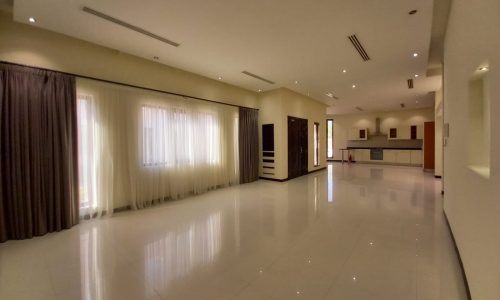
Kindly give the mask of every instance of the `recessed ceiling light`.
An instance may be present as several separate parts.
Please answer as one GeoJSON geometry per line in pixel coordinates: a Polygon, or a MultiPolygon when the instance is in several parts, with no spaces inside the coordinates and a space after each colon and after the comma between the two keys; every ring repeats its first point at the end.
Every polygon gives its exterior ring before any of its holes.
{"type": "Polygon", "coordinates": [[[418,12],[418,10],[411,10],[408,14],[412,15],[418,12]]]}
{"type": "Polygon", "coordinates": [[[342,72],[345,73],[348,71],[345,69],[343,69],[342,72]]]}
{"type": "Polygon", "coordinates": [[[419,54],[416,52],[414,52],[413,55],[413,57],[418,57],[419,54]]]}
{"type": "Polygon", "coordinates": [[[32,17],[31,17],[28,19],[30,23],[35,23],[36,21],[36,19],[32,17]]]}
{"type": "Polygon", "coordinates": [[[259,94],[261,91],[262,93],[262,89],[258,89],[259,94]]]}
{"type": "Polygon", "coordinates": [[[356,86],[354,83],[352,86],[353,89],[357,87],[356,86]]]}
{"type": "Polygon", "coordinates": [[[415,79],[416,78],[420,76],[417,74],[414,75],[415,79]]]}
{"type": "Polygon", "coordinates": [[[218,80],[222,80],[222,77],[220,76],[219,75],[218,80]]]}
{"type": "Polygon", "coordinates": [[[300,82],[296,80],[294,83],[297,84],[300,82]]]}
{"type": "Polygon", "coordinates": [[[156,60],[158,60],[160,58],[157,56],[152,57],[156,60]]]}
{"type": "Polygon", "coordinates": [[[479,71],[483,71],[488,70],[488,67],[481,67],[480,66],[479,71]]]}

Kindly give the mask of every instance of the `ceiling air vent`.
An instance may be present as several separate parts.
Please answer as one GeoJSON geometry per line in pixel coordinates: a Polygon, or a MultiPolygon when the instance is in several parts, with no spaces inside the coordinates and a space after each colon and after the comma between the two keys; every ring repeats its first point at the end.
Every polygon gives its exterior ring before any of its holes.
{"type": "Polygon", "coordinates": [[[406,107],[404,103],[402,103],[400,104],[401,108],[405,108],[406,107]]]}
{"type": "Polygon", "coordinates": [[[93,15],[103,19],[121,26],[134,31],[150,37],[170,45],[176,47],[180,46],[180,44],[167,39],[157,35],[139,27],[133,25],[125,22],[103,13],[95,10],[91,8],[85,6],[81,9],[85,12],[93,15]]]}
{"type": "Polygon", "coordinates": [[[249,72],[247,71],[242,71],[242,73],[246,75],[254,78],[265,82],[270,84],[274,84],[276,83],[270,80],[257,75],[249,72]]]}
{"type": "Polygon", "coordinates": [[[413,89],[414,88],[413,79],[408,79],[407,81],[408,87],[409,89],[413,89]]]}
{"type": "Polygon", "coordinates": [[[348,36],[348,37],[351,42],[360,55],[364,61],[366,61],[370,60],[370,58],[362,45],[355,34],[353,35],[348,36]]]}
{"type": "Polygon", "coordinates": [[[364,109],[361,109],[363,108],[356,106],[358,107],[354,107],[359,111],[364,111],[364,109]]]}

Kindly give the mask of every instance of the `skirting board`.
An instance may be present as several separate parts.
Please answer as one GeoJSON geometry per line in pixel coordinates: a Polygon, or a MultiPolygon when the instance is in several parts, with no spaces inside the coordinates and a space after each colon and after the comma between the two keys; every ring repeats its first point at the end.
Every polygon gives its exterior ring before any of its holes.
{"type": "Polygon", "coordinates": [[[463,264],[459,250],[457,246],[456,241],[447,216],[445,211],[443,211],[447,226],[453,242],[455,251],[457,255],[458,258],[464,284],[466,289],[467,297],[469,300],[473,300],[472,299],[467,278],[463,264]]]}
{"type": "MultiPolygon", "coordinates": [[[[273,181],[280,182],[284,182],[290,180],[289,178],[281,179],[270,178],[264,177],[259,177],[259,179],[273,181]]],[[[310,171],[306,174],[306,175],[320,171],[325,170],[326,168],[326,166],[324,167],[310,171]]],[[[302,176],[304,176],[303,174],[302,176]]],[[[300,175],[299,177],[301,177],[300,175]]],[[[298,178],[297,176],[296,178],[298,178]]]]}

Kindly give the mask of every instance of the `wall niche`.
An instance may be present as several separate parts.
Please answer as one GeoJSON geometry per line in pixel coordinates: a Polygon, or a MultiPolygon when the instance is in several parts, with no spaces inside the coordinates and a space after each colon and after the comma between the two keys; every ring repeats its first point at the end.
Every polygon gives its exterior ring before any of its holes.
{"type": "Polygon", "coordinates": [[[489,91],[489,84],[488,67],[480,67],[474,74],[469,81],[468,88],[468,138],[468,164],[469,168],[481,176],[486,178],[490,178],[490,134],[491,130],[490,119],[490,103],[491,99],[489,91]]]}

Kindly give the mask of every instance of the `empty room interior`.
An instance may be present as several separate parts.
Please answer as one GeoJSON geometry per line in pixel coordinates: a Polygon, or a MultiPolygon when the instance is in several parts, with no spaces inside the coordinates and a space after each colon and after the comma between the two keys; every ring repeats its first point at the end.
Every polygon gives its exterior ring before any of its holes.
{"type": "Polygon", "coordinates": [[[500,300],[500,121],[491,113],[500,109],[500,0],[312,0],[240,1],[162,0],[0,0],[0,300],[278,300],[282,299],[457,300],[500,300]]]}

